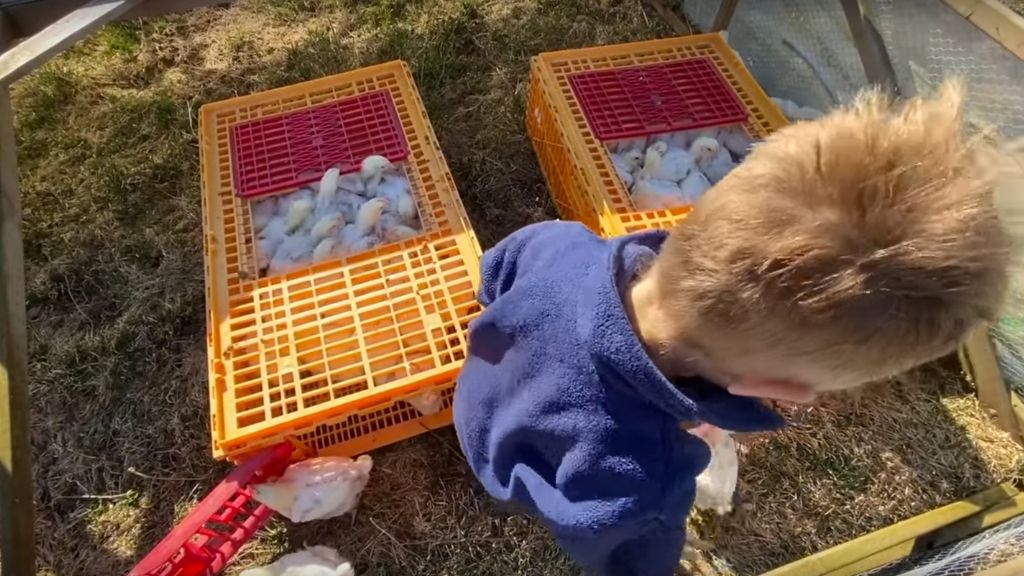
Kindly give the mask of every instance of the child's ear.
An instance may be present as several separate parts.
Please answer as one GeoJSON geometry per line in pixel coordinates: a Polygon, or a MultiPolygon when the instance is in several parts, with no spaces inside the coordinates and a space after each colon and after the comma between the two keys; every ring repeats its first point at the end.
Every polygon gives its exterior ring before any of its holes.
{"type": "Polygon", "coordinates": [[[815,397],[815,393],[809,386],[792,381],[751,378],[743,378],[729,385],[728,391],[735,395],[785,401],[799,403],[806,403],[812,401],[815,397]]]}

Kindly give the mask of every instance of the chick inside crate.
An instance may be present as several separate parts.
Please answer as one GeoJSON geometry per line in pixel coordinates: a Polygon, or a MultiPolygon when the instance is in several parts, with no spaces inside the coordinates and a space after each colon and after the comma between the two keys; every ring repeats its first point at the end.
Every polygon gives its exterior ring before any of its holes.
{"type": "Polygon", "coordinates": [[[476,302],[480,249],[405,63],[393,62],[208,105],[200,111],[210,360],[211,420],[215,456],[237,459],[284,440],[301,443],[309,454],[353,455],[450,423],[450,401],[454,378],[465,356],[467,323],[480,311],[476,302]]]}
{"type": "Polygon", "coordinates": [[[671,226],[687,213],[688,206],[744,159],[752,144],[787,122],[718,33],[635,43],[546,53],[535,58],[531,70],[531,88],[527,127],[555,202],[563,218],[580,220],[602,235],[610,236],[648,228],[671,226]]]}

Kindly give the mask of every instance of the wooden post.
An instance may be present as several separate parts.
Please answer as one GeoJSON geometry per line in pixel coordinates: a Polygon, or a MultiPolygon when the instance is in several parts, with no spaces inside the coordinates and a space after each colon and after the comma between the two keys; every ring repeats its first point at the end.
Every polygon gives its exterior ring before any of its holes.
{"type": "Polygon", "coordinates": [[[645,0],[645,4],[656,12],[676,34],[682,35],[690,35],[694,32],[691,28],[671,7],[667,6],[663,0],[645,0]]]}
{"type": "Polygon", "coordinates": [[[3,287],[0,291],[0,575],[5,576],[22,576],[34,574],[34,517],[27,367],[27,350],[24,273],[20,203],[17,179],[15,136],[9,90],[7,86],[0,86],[0,283],[3,287]]]}
{"type": "Polygon", "coordinates": [[[1022,60],[1024,60],[1024,16],[1019,15],[999,0],[945,0],[945,3],[973,24],[985,32],[1022,60]]]}
{"type": "Polygon", "coordinates": [[[979,400],[983,407],[992,410],[999,427],[1008,433],[1014,441],[1024,445],[1024,434],[1014,408],[1014,394],[1008,387],[1001,374],[987,325],[977,329],[970,335],[963,348],[963,353],[966,358],[966,367],[968,375],[976,388],[979,400]]]}
{"type": "MultiPolygon", "coordinates": [[[[1010,483],[1004,483],[964,500],[958,501],[854,539],[826,550],[821,551],[765,573],[760,576],[846,576],[862,573],[862,570],[847,572],[843,569],[872,556],[882,553],[891,548],[898,553],[885,559],[892,560],[912,551],[913,545],[899,546],[904,543],[925,537],[943,528],[979,514],[994,506],[1009,502],[1014,516],[1020,512],[1013,499],[1019,495],[1019,491],[1010,483]]],[[[985,520],[979,516],[979,521],[985,520]]]]}
{"type": "Polygon", "coordinates": [[[884,45],[884,41],[874,25],[865,13],[860,0],[840,0],[856,48],[860,57],[867,81],[871,84],[882,87],[892,98],[900,96],[895,72],[884,45]]]}
{"type": "Polygon", "coordinates": [[[7,85],[43,64],[91,33],[104,24],[113,20],[143,0],[93,0],[67,14],[36,34],[4,52],[0,57],[0,82],[7,85]]]}
{"type": "Polygon", "coordinates": [[[709,32],[720,32],[727,29],[738,5],[738,0],[721,0],[718,11],[717,11],[709,32]]]}

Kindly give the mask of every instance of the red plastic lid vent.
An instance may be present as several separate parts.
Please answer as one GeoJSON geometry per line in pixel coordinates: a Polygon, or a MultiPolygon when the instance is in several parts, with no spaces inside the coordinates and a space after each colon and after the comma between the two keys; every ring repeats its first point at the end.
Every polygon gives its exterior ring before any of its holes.
{"type": "Polygon", "coordinates": [[[287,467],[294,448],[292,444],[282,443],[266,449],[239,465],[219,484],[129,572],[127,576],[213,576],[219,573],[241,548],[273,515],[273,510],[253,499],[251,485],[280,476],[287,467]]]}
{"type": "Polygon", "coordinates": [[[380,90],[353,97],[278,115],[235,124],[230,133],[233,181],[236,195],[247,198],[292,188],[316,181],[331,165],[340,165],[343,172],[354,171],[363,158],[370,155],[382,155],[397,163],[408,156],[408,146],[390,91],[380,90]]]}
{"type": "Polygon", "coordinates": [[[639,66],[582,72],[570,75],[570,84],[593,132],[601,141],[644,136],[652,134],[742,122],[746,120],[747,110],[713,62],[707,56],[670,62],[639,66]]]}

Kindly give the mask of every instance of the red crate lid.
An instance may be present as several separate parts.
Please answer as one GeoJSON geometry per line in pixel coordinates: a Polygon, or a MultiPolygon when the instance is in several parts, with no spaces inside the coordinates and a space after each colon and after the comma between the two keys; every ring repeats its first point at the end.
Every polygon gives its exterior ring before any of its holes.
{"type": "Polygon", "coordinates": [[[699,57],[664,63],[574,73],[569,78],[572,88],[595,135],[602,140],[629,138],[671,131],[694,129],[717,125],[738,123],[746,120],[747,110],[710,58],[699,57]]]}
{"type": "Polygon", "coordinates": [[[294,447],[288,443],[282,443],[263,450],[238,466],[219,484],[129,572],[127,576],[213,576],[219,573],[240,549],[273,514],[271,509],[255,500],[250,486],[281,476],[289,463],[294,447]]]}
{"type": "Polygon", "coordinates": [[[287,113],[235,124],[230,133],[233,181],[236,195],[247,198],[296,187],[318,180],[329,167],[340,164],[342,172],[354,171],[365,156],[382,155],[394,162],[405,159],[408,154],[408,146],[390,91],[381,90],[287,113]]]}

